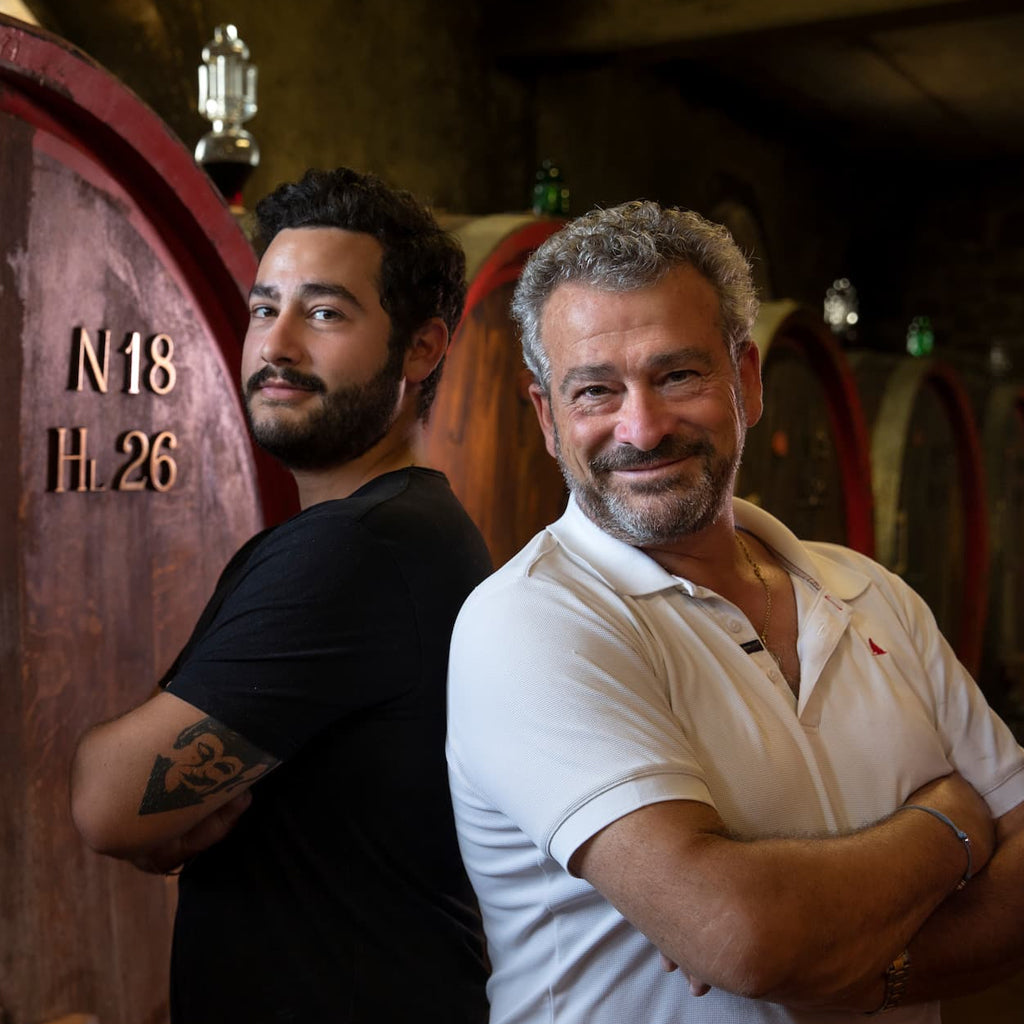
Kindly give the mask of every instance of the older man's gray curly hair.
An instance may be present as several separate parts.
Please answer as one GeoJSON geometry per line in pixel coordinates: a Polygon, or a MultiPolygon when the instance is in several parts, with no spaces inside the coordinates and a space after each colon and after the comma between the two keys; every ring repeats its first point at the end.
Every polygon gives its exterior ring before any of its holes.
{"type": "Polygon", "coordinates": [[[750,332],[759,307],[747,261],[726,229],[689,210],[667,209],[652,201],[634,201],[608,209],[597,209],[573,221],[551,237],[528,259],[517,285],[512,304],[512,314],[520,327],[525,364],[546,393],[550,387],[550,363],[540,336],[540,321],[546,301],[560,284],[574,282],[613,292],[631,291],[658,283],[674,266],[691,265],[708,279],[719,297],[720,328],[734,365],[750,340],[750,332]]]}

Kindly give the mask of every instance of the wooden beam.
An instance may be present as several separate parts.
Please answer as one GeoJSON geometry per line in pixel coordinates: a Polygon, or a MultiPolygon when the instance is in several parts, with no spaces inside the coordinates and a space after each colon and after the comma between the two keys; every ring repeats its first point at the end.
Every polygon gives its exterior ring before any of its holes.
{"type": "Polygon", "coordinates": [[[827,30],[867,31],[953,20],[967,20],[1020,9],[1018,0],[771,0],[619,0],[523,0],[515,5],[495,5],[490,8],[490,33],[498,53],[503,56],[544,57],[559,55],[582,56],[642,50],[684,51],[697,45],[756,35],[827,30]]]}

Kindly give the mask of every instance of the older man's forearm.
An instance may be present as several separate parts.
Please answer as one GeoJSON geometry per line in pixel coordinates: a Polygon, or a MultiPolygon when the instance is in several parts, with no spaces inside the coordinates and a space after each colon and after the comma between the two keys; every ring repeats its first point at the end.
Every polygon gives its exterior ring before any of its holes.
{"type": "Polygon", "coordinates": [[[1024,969],[1024,803],[997,820],[997,847],[990,862],[963,890],[952,895],[935,911],[910,943],[911,968],[908,974],[905,1001],[919,1001],[963,995],[986,988],[1024,969]]]}

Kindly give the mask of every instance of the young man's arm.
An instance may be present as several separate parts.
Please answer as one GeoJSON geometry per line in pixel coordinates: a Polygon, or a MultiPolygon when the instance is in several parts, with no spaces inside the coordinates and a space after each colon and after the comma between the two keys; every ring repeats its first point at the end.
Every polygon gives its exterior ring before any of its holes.
{"type": "MultiPolygon", "coordinates": [[[[966,849],[947,826],[928,814],[906,810],[855,834],[832,838],[741,841],[731,838],[714,808],[693,801],[668,801],[647,806],[612,823],[580,848],[569,863],[572,870],[588,880],[667,956],[695,980],[748,997],[782,1002],[823,1003],[858,998],[860,1010],[873,1010],[882,1002],[884,969],[956,886],[966,870],[966,849]]],[[[917,791],[913,799],[943,812],[970,835],[977,867],[989,858],[993,829],[986,804],[959,776],[950,775],[917,791]]]]}
{"type": "Polygon", "coordinates": [[[158,874],[173,874],[188,861],[224,838],[232,829],[252,801],[252,793],[245,790],[222,806],[187,832],[182,835],[150,848],[144,853],[127,858],[133,865],[144,872],[158,874]]]}
{"type": "Polygon", "coordinates": [[[71,798],[73,821],[88,845],[99,852],[134,861],[147,870],[167,870],[224,836],[247,805],[247,798],[238,799],[258,778],[277,765],[278,760],[194,706],[166,691],[117,719],[94,727],[81,739],[72,765],[71,798]]]}

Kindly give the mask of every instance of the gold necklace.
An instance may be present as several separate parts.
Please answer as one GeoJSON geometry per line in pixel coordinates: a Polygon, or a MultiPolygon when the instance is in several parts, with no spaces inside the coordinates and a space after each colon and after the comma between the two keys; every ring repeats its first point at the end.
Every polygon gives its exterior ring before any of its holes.
{"type": "Polygon", "coordinates": [[[763,626],[759,635],[765,650],[775,658],[774,654],[769,648],[767,636],[772,610],[772,598],[771,591],[760,566],[754,559],[738,531],[735,535],[740,547],[756,578],[763,588],[766,601],[766,608],[763,626]]]}

